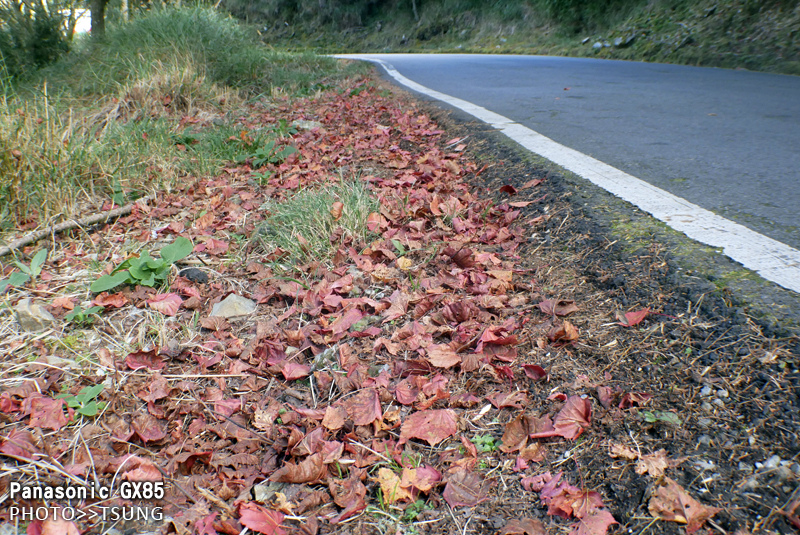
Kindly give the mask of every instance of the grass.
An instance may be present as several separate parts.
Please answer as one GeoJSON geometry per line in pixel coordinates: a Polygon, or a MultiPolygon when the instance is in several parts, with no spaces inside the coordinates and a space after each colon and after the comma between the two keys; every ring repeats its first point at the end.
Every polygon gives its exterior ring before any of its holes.
{"type": "Polygon", "coordinates": [[[258,243],[265,252],[272,253],[278,249],[285,252],[279,264],[296,266],[315,260],[329,263],[340,246],[353,243],[366,243],[372,235],[366,226],[369,214],[378,210],[378,202],[361,180],[347,180],[315,190],[302,190],[289,199],[279,203],[271,203],[263,208],[270,213],[257,234],[258,243]],[[331,212],[335,202],[342,202],[341,216],[336,220],[331,212]]]}
{"type": "Polygon", "coordinates": [[[366,67],[360,65],[340,66],[335,60],[307,53],[293,54],[275,51],[260,44],[252,31],[214,10],[205,8],[155,9],[125,24],[110,27],[103,43],[77,42],[74,51],[59,61],[20,80],[3,79],[0,88],[0,213],[3,231],[28,223],[33,226],[52,223],[95,211],[116,192],[124,192],[126,201],[157,189],[170,189],[180,178],[213,174],[223,161],[240,154],[241,148],[228,140],[247,128],[237,124],[234,114],[250,98],[268,98],[276,92],[288,97],[307,95],[333,85],[366,67]],[[194,136],[200,143],[180,143],[186,135],[194,136]]]}

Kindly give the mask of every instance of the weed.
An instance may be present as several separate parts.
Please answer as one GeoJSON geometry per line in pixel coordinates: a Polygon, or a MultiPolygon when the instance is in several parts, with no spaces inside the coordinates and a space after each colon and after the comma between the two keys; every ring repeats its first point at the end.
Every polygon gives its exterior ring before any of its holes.
{"type": "Polygon", "coordinates": [[[105,308],[101,306],[92,306],[85,310],[84,311],[80,305],[76,305],[72,311],[64,316],[64,319],[68,322],[73,323],[79,326],[89,326],[93,324],[95,319],[105,308]]]}
{"type": "Polygon", "coordinates": [[[189,255],[193,248],[191,241],[183,237],[178,237],[174,242],[162,248],[160,252],[159,258],[152,258],[148,250],[144,250],[138,257],[131,257],[123,262],[113,270],[111,274],[103,275],[89,286],[91,291],[97,293],[109,290],[122,284],[139,285],[152,287],[164,284],[173,264],[189,255]]]}
{"type": "Polygon", "coordinates": [[[314,260],[329,261],[337,249],[343,244],[354,242],[366,243],[370,235],[366,225],[369,214],[378,210],[378,204],[362,181],[350,180],[323,187],[317,190],[303,190],[284,202],[267,204],[264,208],[269,213],[256,236],[262,249],[270,254],[278,250],[286,253],[280,262],[297,265],[314,260]],[[339,201],[344,205],[338,221],[330,212],[333,203],[339,201]]]}
{"type": "Polygon", "coordinates": [[[475,445],[479,452],[484,453],[492,452],[497,451],[499,447],[499,443],[497,439],[491,435],[485,434],[487,435],[478,435],[472,438],[471,441],[475,445]]]}
{"type": "Polygon", "coordinates": [[[675,426],[679,426],[683,423],[676,413],[665,411],[641,411],[638,416],[648,423],[661,423],[675,426]]]}
{"type": "Polygon", "coordinates": [[[0,294],[9,286],[21,286],[30,281],[34,281],[41,273],[43,264],[46,260],[48,253],[48,249],[41,249],[33,257],[29,265],[14,260],[14,264],[21,270],[16,272],[12,272],[9,277],[0,281],[0,294]]]}
{"type": "Polygon", "coordinates": [[[74,409],[77,414],[89,417],[96,417],[102,410],[105,404],[96,401],[97,396],[105,389],[103,383],[85,387],[76,395],[68,394],[61,394],[55,397],[58,399],[64,399],[68,407],[74,409]]]}

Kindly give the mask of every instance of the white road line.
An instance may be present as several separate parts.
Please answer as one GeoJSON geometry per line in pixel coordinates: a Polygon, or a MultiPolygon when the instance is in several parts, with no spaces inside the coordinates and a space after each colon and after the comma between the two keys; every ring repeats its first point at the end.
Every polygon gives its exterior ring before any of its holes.
{"type": "Polygon", "coordinates": [[[800,251],[716,214],[591,157],[560,144],[512,120],[469,102],[444,94],[421,85],[403,76],[390,64],[380,59],[366,55],[335,55],[335,57],[370,61],[380,64],[396,81],[412,90],[436,99],[461,110],[491,125],[527,149],[557,164],[636,206],[696,241],[722,249],[726,255],[767,279],[783,287],[800,293],[800,251]]]}

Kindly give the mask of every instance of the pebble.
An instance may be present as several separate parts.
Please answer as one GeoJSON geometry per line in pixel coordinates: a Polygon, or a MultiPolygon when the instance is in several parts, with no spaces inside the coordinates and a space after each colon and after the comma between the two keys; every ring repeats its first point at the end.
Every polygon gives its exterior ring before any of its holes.
{"type": "Polygon", "coordinates": [[[215,317],[232,318],[246,316],[256,311],[256,302],[246,298],[234,294],[230,294],[222,301],[214,305],[210,316],[215,317]]]}
{"type": "Polygon", "coordinates": [[[752,437],[749,437],[748,442],[749,446],[751,446],[755,445],[756,441],[756,439],[754,436],[750,436],[752,437]]]}
{"type": "Polygon", "coordinates": [[[713,400],[713,404],[718,406],[719,407],[724,407],[725,405],[724,401],[722,399],[716,398],[713,400]]]}
{"type": "Polygon", "coordinates": [[[701,409],[706,412],[711,412],[713,411],[713,407],[709,402],[705,401],[701,404],[701,409]]]}
{"type": "Polygon", "coordinates": [[[700,395],[703,397],[708,397],[712,395],[713,391],[713,390],[709,385],[705,385],[701,390],[700,395]]]}
{"type": "Polygon", "coordinates": [[[729,392],[725,389],[721,389],[717,391],[717,396],[720,398],[728,398],[729,396],[729,392]]]}
{"type": "Polygon", "coordinates": [[[753,471],[753,467],[748,463],[746,463],[742,461],[743,462],[739,462],[738,467],[739,471],[745,472],[748,473],[752,473],[753,471]]]}
{"type": "Polygon", "coordinates": [[[711,440],[712,440],[710,436],[703,434],[705,435],[701,435],[698,439],[699,444],[706,446],[708,446],[711,444],[711,440]]]}
{"type": "Polygon", "coordinates": [[[791,467],[791,469],[796,475],[800,476],[800,463],[794,463],[791,467]]]}
{"type": "Polygon", "coordinates": [[[28,332],[35,332],[49,329],[55,318],[42,306],[32,302],[31,298],[26,298],[19,301],[14,310],[16,318],[22,329],[28,332]]]}
{"type": "Polygon", "coordinates": [[[708,418],[700,418],[698,421],[699,426],[704,427],[706,428],[711,426],[712,422],[712,420],[708,418]]]}
{"type": "Polygon", "coordinates": [[[785,481],[790,480],[794,478],[794,474],[792,470],[786,466],[779,466],[775,474],[778,480],[782,482],[785,481]]]}
{"type": "Polygon", "coordinates": [[[779,466],[781,462],[781,458],[777,455],[772,455],[764,464],[764,468],[769,469],[773,469],[779,466]]]}

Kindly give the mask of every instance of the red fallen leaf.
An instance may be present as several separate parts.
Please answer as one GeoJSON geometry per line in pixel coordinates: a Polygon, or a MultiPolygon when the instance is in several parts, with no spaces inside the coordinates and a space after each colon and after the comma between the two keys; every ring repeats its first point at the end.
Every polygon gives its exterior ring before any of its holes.
{"type": "Polygon", "coordinates": [[[617,317],[620,321],[618,324],[625,327],[630,327],[634,326],[638,324],[642,321],[648,316],[650,312],[650,308],[645,308],[640,310],[626,313],[623,317],[618,312],[617,317]]]}
{"type": "Polygon", "coordinates": [[[508,202],[509,206],[519,208],[527,207],[529,205],[534,203],[534,201],[517,201],[513,202],[508,202]]]}
{"type": "Polygon", "coordinates": [[[404,468],[402,476],[401,486],[408,488],[414,488],[422,492],[428,492],[442,480],[442,474],[433,467],[427,465],[416,468],[404,468]]]}
{"type": "Polygon", "coordinates": [[[541,366],[532,364],[523,364],[522,367],[527,377],[536,381],[546,379],[548,378],[548,373],[541,366]]]}
{"type": "Polygon", "coordinates": [[[29,425],[33,427],[47,428],[56,431],[68,423],[73,411],[70,409],[70,418],[65,415],[63,410],[66,405],[64,399],[53,399],[36,394],[25,399],[23,403],[23,410],[30,413],[30,420],[29,425]]]}
{"type": "Polygon", "coordinates": [[[274,482],[291,483],[312,483],[320,481],[324,479],[327,473],[327,467],[323,463],[322,454],[316,453],[307,458],[299,464],[289,463],[287,462],[270,476],[270,480],[274,482]]]}
{"type": "Polygon", "coordinates": [[[52,305],[53,308],[61,308],[65,310],[73,310],[75,305],[73,301],[68,297],[59,297],[54,299],[52,305]]]}
{"type": "Polygon", "coordinates": [[[283,513],[262,507],[256,503],[250,502],[244,502],[239,505],[240,522],[245,527],[262,534],[269,535],[285,535],[286,531],[281,527],[284,517],[283,513]]]}
{"type": "Polygon", "coordinates": [[[108,294],[108,292],[104,292],[97,295],[92,301],[93,305],[102,306],[106,308],[120,308],[124,306],[128,303],[128,300],[122,293],[108,294]]]}
{"type": "Polygon", "coordinates": [[[339,335],[345,333],[351,326],[359,321],[363,318],[364,314],[363,312],[355,308],[351,308],[333,322],[330,327],[334,335],[339,335]]]}
{"type": "Polygon", "coordinates": [[[401,427],[400,439],[398,446],[403,444],[412,438],[416,438],[427,441],[429,445],[433,446],[445,439],[455,434],[457,430],[457,416],[454,411],[447,409],[441,409],[437,410],[426,410],[417,412],[410,415],[403,423],[401,427]]]}
{"type": "Polygon", "coordinates": [[[440,368],[449,368],[461,363],[461,358],[453,349],[449,344],[434,344],[427,347],[428,359],[433,366],[440,368]]]}
{"type": "MultiPolygon", "coordinates": [[[[200,321],[200,326],[204,329],[212,331],[227,331],[231,328],[230,324],[227,319],[222,317],[216,316],[201,318],[200,321]]],[[[188,300],[184,304],[185,307],[188,304],[188,300]]]]}
{"type": "Polygon", "coordinates": [[[77,527],[74,522],[65,520],[61,516],[63,515],[54,515],[54,519],[48,519],[43,521],[42,526],[41,535],[81,535],[81,531],[77,527]]]}
{"type": "Polygon", "coordinates": [[[540,184],[545,180],[541,179],[534,179],[527,182],[520,188],[518,189],[527,189],[536,186],[540,184]]]}
{"type": "Polygon", "coordinates": [[[460,268],[465,269],[474,267],[475,263],[473,257],[473,251],[467,247],[456,250],[452,247],[448,247],[442,252],[451,258],[460,268]]]}
{"type": "Polygon", "coordinates": [[[539,520],[528,518],[524,518],[520,519],[510,519],[507,523],[498,533],[498,535],[546,535],[546,531],[543,524],[539,520]]]}
{"type": "Polygon", "coordinates": [[[406,314],[408,303],[408,295],[407,295],[399,290],[395,290],[389,298],[390,306],[383,314],[383,324],[401,317],[406,314]]]}
{"type": "Polygon", "coordinates": [[[182,302],[181,297],[175,293],[168,293],[164,294],[158,294],[146,301],[150,308],[167,316],[172,316],[176,315],[182,302]]]}
{"type": "Polygon", "coordinates": [[[511,407],[521,409],[528,405],[528,397],[525,391],[516,391],[514,392],[496,392],[485,397],[497,408],[511,407]]]}
{"type": "Polygon", "coordinates": [[[303,365],[298,363],[292,362],[288,362],[282,367],[281,372],[287,381],[297,380],[305,377],[309,375],[311,368],[307,365],[303,365]]]}
{"type": "Polygon", "coordinates": [[[0,444],[0,453],[7,455],[29,459],[33,459],[35,455],[40,454],[39,450],[34,443],[34,437],[29,431],[12,428],[8,436],[2,438],[2,444],[0,444]]]}
{"type": "Polygon", "coordinates": [[[610,525],[618,523],[610,512],[604,509],[592,511],[589,515],[581,517],[569,535],[605,535],[610,525]]]}
{"type": "Polygon", "coordinates": [[[653,516],[664,520],[686,524],[687,533],[693,533],[699,530],[705,522],[722,509],[706,506],[694,499],[679,484],[666,476],[657,482],[657,487],[648,504],[648,509],[653,516]]]}
{"type": "Polygon", "coordinates": [[[214,401],[214,411],[220,416],[229,417],[236,412],[241,409],[242,403],[241,399],[225,399],[221,400],[214,401]]]}
{"type": "Polygon", "coordinates": [[[344,509],[341,513],[329,521],[334,525],[358,514],[366,508],[365,496],[367,491],[360,479],[364,471],[351,466],[351,474],[347,479],[341,480],[330,478],[328,482],[329,489],[335,503],[344,509]]]}
{"type": "Polygon", "coordinates": [[[127,366],[132,370],[136,370],[142,368],[147,368],[156,371],[163,369],[165,367],[166,363],[157,355],[155,350],[145,351],[140,350],[129,354],[125,360],[127,366]]]}
{"type": "Polygon", "coordinates": [[[331,215],[336,222],[341,218],[344,205],[341,201],[337,201],[332,204],[330,211],[331,215]]]}
{"type": "Polygon", "coordinates": [[[554,301],[550,299],[542,301],[537,305],[544,314],[562,316],[566,316],[579,310],[573,300],[562,300],[554,301]]]}
{"type": "Polygon", "coordinates": [[[203,245],[206,253],[217,256],[221,255],[225,253],[229,250],[229,243],[225,241],[213,238],[209,238],[203,245]]]}
{"type": "Polygon", "coordinates": [[[489,484],[489,480],[473,472],[465,470],[461,470],[447,477],[447,483],[443,493],[443,497],[451,507],[463,506],[472,507],[488,499],[487,488],[489,484]]]}
{"type": "Polygon", "coordinates": [[[568,439],[574,439],[581,435],[583,430],[591,425],[591,405],[589,401],[578,396],[571,396],[553,421],[554,429],[551,431],[547,431],[530,434],[530,438],[542,438],[556,436],[561,436],[568,439]]]}
{"type": "Polygon", "coordinates": [[[140,466],[132,470],[125,472],[122,477],[123,480],[132,481],[162,481],[162,474],[152,462],[148,461],[143,461],[140,466]]]}
{"type": "Polygon", "coordinates": [[[618,408],[625,410],[634,406],[638,406],[647,402],[652,398],[651,394],[644,392],[633,392],[624,394],[618,408]]]}
{"type": "Polygon", "coordinates": [[[329,405],[326,410],[325,415],[322,421],[322,425],[329,430],[335,431],[342,428],[345,424],[347,416],[347,412],[344,407],[337,405],[338,406],[329,405]]]}
{"type": "Polygon", "coordinates": [[[382,418],[382,413],[379,394],[377,390],[373,388],[362,390],[362,391],[350,398],[346,399],[343,403],[348,415],[355,425],[368,425],[375,421],[382,418]]]}
{"type": "Polygon", "coordinates": [[[166,437],[166,432],[162,423],[149,413],[145,412],[139,412],[133,419],[131,426],[133,430],[143,443],[152,442],[158,442],[166,437]]]}
{"type": "Polygon", "coordinates": [[[371,212],[367,218],[366,225],[369,231],[373,232],[377,232],[380,227],[381,223],[381,215],[375,212],[371,212]]]}
{"type": "Polygon", "coordinates": [[[394,395],[396,400],[403,405],[410,405],[416,401],[419,393],[419,388],[408,379],[403,379],[395,386],[394,395]]]}
{"type": "Polygon", "coordinates": [[[507,185],[502,186],[499,191],[507,193],[510,195],[514,195],[517,193],[517,189],[513,186],[509,184],[505,184],[507,185]]]}
{"type": "Polygon", "coordinates": [[[578,339],[579,335],[578,331],[569,321],[564,321],[563,325],[555,325],[547,332],[548,339],[552,342],[570,342],[578,339]]]}

